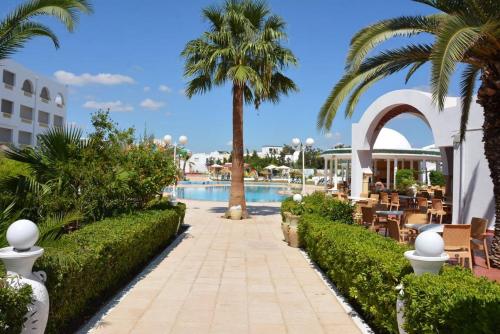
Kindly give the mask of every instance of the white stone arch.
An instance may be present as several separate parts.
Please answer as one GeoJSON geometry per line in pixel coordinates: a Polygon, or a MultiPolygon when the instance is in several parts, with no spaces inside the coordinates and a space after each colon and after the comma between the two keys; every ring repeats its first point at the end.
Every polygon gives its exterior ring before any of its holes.
{"type": "Polygon", "coordinates": [[[396,90],[383,95],[373,102],[363,114],[358,123],[354,123],[352,127],[352,180],[351,187],[353,196],[358,196],[362,193],[363,171],[371,170],[373,145],[381,129],[385,124],[398,115],[405,113],[410,113],[420,118],[430,127],[436,147],[440,148],[443,158],[445,175],[448,173],[448,164],[452,165],[452,150],[454,137],[459,127],[460,113],[459,99],[451,97],[446,99],[444,111],[439,111],[433,102],[431,94],[416,90],[396,90]]]}

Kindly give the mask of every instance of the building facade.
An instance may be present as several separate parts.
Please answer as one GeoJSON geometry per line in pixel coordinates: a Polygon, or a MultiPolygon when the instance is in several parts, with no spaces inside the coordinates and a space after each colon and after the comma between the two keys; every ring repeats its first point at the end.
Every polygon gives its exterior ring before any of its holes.
{"type": "Polygon", "coordinates": [[[30,145],[36,145],[36,137],[51,127],[63,127],[67,120],[67,87],[58,83],[51,79],[39,75],[11,60],[2,60],[0,64],[0,73],[2,80],[0,87],[1,112],[0,119],[0,144],[13,144],[17,146],[30,145]]]}

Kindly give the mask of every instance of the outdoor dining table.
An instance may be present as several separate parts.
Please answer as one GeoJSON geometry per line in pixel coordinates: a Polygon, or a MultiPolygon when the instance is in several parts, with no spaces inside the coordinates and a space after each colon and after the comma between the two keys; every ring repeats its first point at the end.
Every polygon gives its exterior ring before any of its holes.
{"type": "Polygon", "coordinates": [[[349,195],[348,199],[355,202],[358,201],[366,201],[370,199],[366,197],[350,196],[349,195]]]}
{"type": "Polygon", "coordinates": [[[444,229],[444,224],[436,224],[433,223],[429,224],[405,224],[406,229],[407,228],[416,230],[419,233],[430,231],[438,233],[443,233],[444,229]]]}
{"type": "Polygon", "coordinates": [[[402,216],[404,213],[404,211],[386,210],[379,210],[375,213],[379,216],[397,216],[398,218],[402,216]]]}

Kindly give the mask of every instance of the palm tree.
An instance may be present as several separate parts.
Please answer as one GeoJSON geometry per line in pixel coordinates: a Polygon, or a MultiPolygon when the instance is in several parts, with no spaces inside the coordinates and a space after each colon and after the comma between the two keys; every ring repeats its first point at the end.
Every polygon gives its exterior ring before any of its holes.
{"type": "Polygon", "coordinates": [[[271,14],[268,5],[262,1],[240,0],[226,0],[222,6],[211,6],[203,9],[203,17],[210,23],[210,28],[199,38],[188,42],[181,55],[185,58],[185,76],[191,79],[187,84],[186,93],[188,97],[211,90],[212,86],[221,86],[227,83],[232,84],[233,110],[233,142],[231,190],[229,206],[242,205],[244,218],[247,216],[244,189],[243,103],[253,103],[257,109],[263,101],[279,102],[279,96],[297,90],[295,83],[281,72],[290,66],[297,64],[297,60],[291,51],[281,44],[286,38],[285,23],[281,17],[271,14]]]}
{"type": "Polygon", "coordinates": [[[75,25],[78,21],[78,15],[80,12],[87,13],[92,13],[92,8],[88,0],[30,0],[20,5],[0,22],[0,60],[5,59],[24,46],[27,41],[38,36],[42,36],[50,38],[57,49],[60,45],[57,37],[51,29],[40,23],[32,21],[35,17],[48,16],[58,19],[69,31],[73,31],[75,25]]]}
{"type": "Polygon", "coordinates": [[[439,108],[443,109],[451,77],[459,64],[464,64],[460,85],[461,89],[461,139],[464,139],[471,104],[474,98],[475,86],[479,76],[482,83],[477,94],[477,101],[484,109],[483,137],[485,153],[490,168],[494,189],[496,208],[495,237],[493,241],[491,261],[493,266],[500,267],[500,166],[498,162],[500,158],[500,0],[412,0],[431,6],[440,12],[426,16],[406,16],[380,21],[361,30],[351,39],[350,50],[347,57],[346,72],[335,86],[320,111],[317,121],[318,129],[329,129],[337,111],[348,96],[345,112],[346,118],[351,116],[361,95],[374,83],[394,73],[407,69],[406,82],[423,65],[428,62],[431,64],[431,84],[433,99],[439,108]],[[374,56],[368,57],[368,53],[381,43],[394,37],[411,37],[425,33],[434,37],[433,43],[413,43],[400,48],[383,51],[374,56]]]}

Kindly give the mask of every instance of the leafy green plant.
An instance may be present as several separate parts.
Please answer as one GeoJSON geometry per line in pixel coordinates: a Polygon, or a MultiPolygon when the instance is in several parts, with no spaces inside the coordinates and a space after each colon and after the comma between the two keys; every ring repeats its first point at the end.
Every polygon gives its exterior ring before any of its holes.
{"type": "Polygon", "coordinates": [[[444,174],[440,171],[435,170],[429,172],[429,178],[431,185],[436,186],[445,186],[446,184],[446,180],[444,174]]]}
{"type": "Polygon", "coordinates": [[[392,240],[371,232],[361,226],[339,223],[317,214],[307,214],[302,216],[299,225],[299,236],[309,255],[327,274],[337,287],[362,313],[367,321],[381,332],[397,333],[396,312],[395,306],[397,295],[395,288],[404,276],[412,271],[410,264],[402,255],[408,248],[398,244],[392,240]]]}
{"type": "Polygon", "coordinates": [[[411,169],[399,169],[396,174],[396,182],[398,191],[406,192],[410,189],[409,188],[416,184],[416,181],[414,177],[414,171],[411,169]]]}
{"type": "Polygon", "coordinates": [[[440,275],[433,275],[427,274],[420,276],[412,274],[403,278],[406,323],[405,328],[408,333],[454,333],[458,334],[479,333],[498,333],[500,326],[500,285],[485,278],[477,278],[469,271],[459,267],[445,267],[440,275]]]}
{"type": "Polygon", "coordinates": [[[46,271],[48,278],[46,285],[51,298],[51,306],[47,333],[56,333],[71,332],[75,329],[89,316],[94,312],[111,296],[125,284],[157,254],[167,246],[175,235],[179,221],[183,219],[176,210],[145,210],[136,213],[110,218],[87,225],[72,233],[63,235],[60,239],[47,244],[46,253],[36,263],[36,268],[46,271]],[[65,258],[71,258],[70,262],[60,260],[65,258]]]}
{"type": "Polygon", "coordinates": [[[12,288],[7,282],[5,278],[0,277],[0,334],[16,334],[21,332],[23,324],[26,319],[25,315],[28,311],[28,306],[32,300],[32,290],[29,285],[25,285],[19,289],[12,288]]]}

